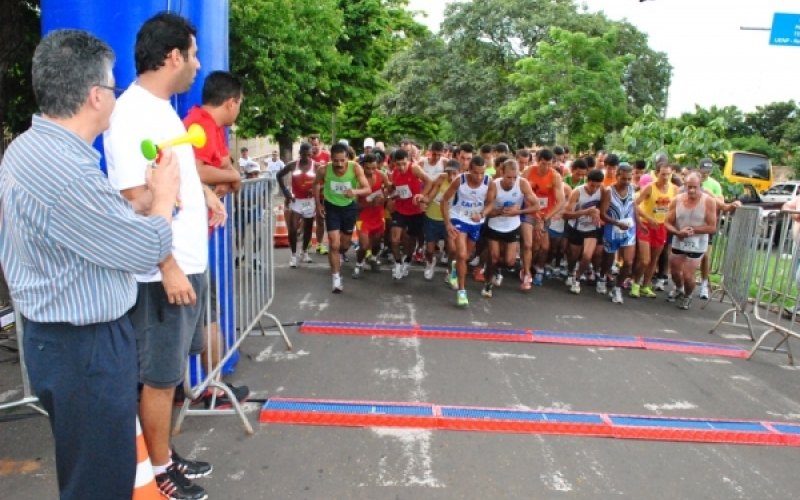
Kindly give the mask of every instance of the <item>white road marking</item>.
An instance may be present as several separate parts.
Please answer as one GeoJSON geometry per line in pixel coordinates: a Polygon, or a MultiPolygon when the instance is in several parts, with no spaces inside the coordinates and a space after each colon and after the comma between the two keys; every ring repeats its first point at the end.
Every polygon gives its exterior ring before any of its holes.
{"type": "Polygon", "coordinates": [[[12,397],[21,392],[21,389],[12,389],[6,391],[2,393],[0,393],[0,403],[3,403],[11,400],[12,397]]]}
{"type": "Polygon", "coordinates": [[[770,411],[766,411],[767,414],[772,416],[774,417],[778,417],[787,420],[800,420],[800,414],[796,413],[789,413],[783,414],[776,412],[770,411]]]}
{"type": "Polygon", "coordinates": [[[310,352],[304,350],[294,351],[284,351],[273,353],[274,345],[271,345],[259,353],[255,359],[256,362],[263,362],[267,360],[276,361],[295,360],[310,354],[310,352]]]}
{"type": "Polygon", "coordinates": [[[725,364],[731,364],[731,361],[722,359],[710,358],[705,358],[687,357],[686,360],[690,361],[706,363],[725,364]]]}
{"type": "Polygon", "coordinates": [[[517,359],[534,360],[537,358],[533,355],[523,354],[510,353],[494,352],[487,352],[489,359],[494,360],[499,360],[511,358],[517,359]]]}
{"type": "Polygon", "coordinates": [[[730,378],[734,380],[749,381],[753,380],[751,379],[753,378],[741,375],[731,375],[730,378]]]}
{"type": "Polygon", "coordinates": [[[214,428],[210,428],[201,436],[195,441],[192,449],[187,456],[190,460],[196,460],[198,457],[198,453],[202,451],[207,451],[209,448],[205,444],[206,439],[214,432],[214,428]]]}
{"type": "Polygon", "coordinates": [[[241,470],[233,474],[229,474],[227,477],[232,480],[237,481],[241,480],[244,475],[245,475],[245,471],[241,470]]]}
{"type": "Polygon", "coordinates": [[[723,481],[734,493],[738,494],[738,498],[745,498],[743,488],[735,481],[727,477],[722,477],[723,481]]]}
{"type": "Polygon", "coordinates": [[[800,370],[800,366],[796,365],[793,366],[789,365],[780,365],[780,368],[791,371],[795,371],[800,370]]]}
{"type": "Polygon", "coordinates": [[[669,329],[663,329],[662,331],[666,333],[679,333],[675,330],[669,329]]]}
{"type": "Polygon", "coordinates": [[[489,325],[489,323],[487,322],[473,321],[470,323],[474,326],[479,327],[488,327],[489,325]]]}
{"type": "Polygon", "coordinates": [[[436,488],[445,486],[433,475],[432,470],[431,443],[432,431],[423,429],[379,428],[370,428],[372,432],[379,437],[399,442],[402,450],[401,458],[393,464],[389,464],[388,455],[382,456],[379,462],[378,484],[382,486],[418,486],[436,488]],[[390,472],[390,469],[402,469],[399,474],[390,472]]]}
{"type": "Polygon", "coordinates": [[[644,404],[644,407],[651,411],[655,412],[657,414],[662,414],[662,411],[683,410],[695,409],[697,406],[687,401],[673,401],[672,403],[668,403],[659,405],[655,404],[644,404]]]}
{"type": "Polygon", "coordinates": [[[719,335],[723,338],[731,340],[751,340],[749,335],[743,334],[737,334],[723,333],[719,335]]]}
{"type": "Polygon", "coordinates": [[[558,491],[567,492],[572,491],[573,488],[570,482],[564,478],[562,472],[558,470],[551,474],[541,474],[540,478],[545,485],[546,486],[553,491],[558,491]]]}
{"type": "Polygon", "coordinates": [[[319,316],[319,314],[327,309],[329,305],[328,299],[324,299],[321,303],[311,299],[312,295],[311,293],[307,293],[298,303],[299,308],[317,309],[313,316],[319,316]]]}

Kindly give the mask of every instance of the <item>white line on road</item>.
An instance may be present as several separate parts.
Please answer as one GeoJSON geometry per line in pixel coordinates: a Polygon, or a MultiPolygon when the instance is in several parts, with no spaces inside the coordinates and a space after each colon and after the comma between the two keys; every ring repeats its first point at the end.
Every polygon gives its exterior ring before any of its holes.
{"type": "Polygon", "coordinates": [[[511,358],[517,359],[534,360],[537,358],[533,355],[523,354],[510,353],[492,352],[487,352],[489,359],[494,360],[499,360],[511,358]]]}
{"type": "Polygon", "coordinates": [[[3,403],[10,400],[12,397],[21,392],[21,389],[12,389],[6,391],[2,393],[0,393],[0,403],[3,403]]]}
{"type": "Polygon", "coordinates": [[[644,404],[644,407],[651,411],[655,412],[657,414],[662,414],[662,411],[683,410],[695,409],[697,406],[687,401],[673,401],[672,403],[660,404],[644,404]]]}
{"type": "Polygon", "coordinates": [[[263,362],[267,360],[274,361],[296,360],[297,359],[309,355],[310,353],[304,350],[294,351],[285,351],[273,353],[274,345],[271,345],[259,353],[255,359],[256,362],[263,362]]]}
{"type": "Polygon", "coordinates": [[[705,358],[687,357],[686,360],[690,361],[706,363],[725,364],[731,364],[731,361],[722,359],[710,358],[705,358]]]}
{"type": "Polygon", "coordinates": [[[719,335],[723,338],[731,340],[751,340],[749,335],[743,334],[737,334],[723,333],[719,335]]]}
{"type": "Polygon", "coordinates": [[[379,468],[378,481],[381,486],[419,486],[437,488],[445,486],[433,475],[432,470],[431,443],[432,431],[423,429],[375,428],[369,429],[377,436],[394,440],[400,443],[402,450],[402,460],[404,464],[402,478],[397,479],[389,475],[389,468],[388,459],[385,454],[379,461],[379,468]]]}

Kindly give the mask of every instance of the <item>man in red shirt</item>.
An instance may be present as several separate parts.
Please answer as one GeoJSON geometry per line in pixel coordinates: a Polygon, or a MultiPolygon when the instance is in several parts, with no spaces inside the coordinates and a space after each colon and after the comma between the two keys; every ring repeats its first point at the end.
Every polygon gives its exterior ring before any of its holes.
{"type": "MultiPolygon", "coordinates": [[[[309,142],[312,147],[312,154],[311,159],[314,161],[316,170],[327,165],[330,161],[330,153],[322,149],[320,135],[318,134],[313,134],[309,136],[309,142]]],[[[329,254],[323,239],[325,234],[325,218],[317,211],[316,216],[316,238],[318,243],[316,251],[323,255],[329,254]]]]}
{"type": "MultiPolygon", "coordinates": [[[[230,73],[222,71],[214,71],[205,78],[202,94],[202,106],[193,106],[183,121],[186,128],[195,123],[203,127],[206,135],[206,142],[203,148],[194,148],[197,169],[201,182],[212,188],[217,196],[222,197],[231,192],[237,192],[241,186],[240,174],[232,165],[226,139],[224,127],[232,126],[238,116],[242,100],[243,85],[239,79],[230,73]]],[[[222,346],[216,315],[217,307],[216,283],[212,272],[209,288],[211,299],[211,322],[209,328],[213,337],[212,346],[222,346]]],[[[205,349],[201,357],[206,373],[210,373],[218,364],[223,354],[212,349],[211,357],[207,354],[209,336],[205,335],[205,349]]],[[[236,387],[230,386],[233,393],[241,403],[249,397],[249,389],[245,386],[236,387]]],[[[231,407],[231,401],[222,393],[217,396],[215,408],[220,409],[231,407]]],[[[211,397],[206,397],[206,405],[210,406],[211,397]]],[[[214,232],[210,228],[209,237],[214,232]]]]}

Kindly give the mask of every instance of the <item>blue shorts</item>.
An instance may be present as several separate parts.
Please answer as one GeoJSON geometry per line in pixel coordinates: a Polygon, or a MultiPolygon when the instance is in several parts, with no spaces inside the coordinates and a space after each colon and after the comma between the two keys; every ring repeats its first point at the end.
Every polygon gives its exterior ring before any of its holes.
{"type": "Polygon", "coordinates": [[[426,242],[436,242],[447,239],[447,233],[444,221],[433,220],[426,215],[424,218],[423,231],[424,238],[426,242]]]}
{"type": "Polygon", "coordinates": [[[547,229],[550,239],[556,239],[560,238],[564,236],[564,231],[559,232],[555,231],[549,227],[547,229]]]}
{"type": "Polygon", "coordinates": [[[459,231],[466,234],[471,241],[476,242],[479,240],[482,226],[482,224],[473,224],[467,223],[458,219],[451,219],[452,225],[459,231]]]}
{"type": "Polygon", "coordinates": [[[603,244],[604,246],[604,251],[607,253],[613,253],[617,252],[620,248],[632,246],[636,244],[636,237],[635,233],[628,235],[625,239],[608,240],[604,240],[603,244]]]}
{"type": "Polygon", "coordinates": [[[325,212],[325,223],[327,232],[339,231],[343,234],[352,236],[359,213],[357,203],[354,202],[347,206],[343,207],[334,205],[325,200],[324,204],[325,212]]]}

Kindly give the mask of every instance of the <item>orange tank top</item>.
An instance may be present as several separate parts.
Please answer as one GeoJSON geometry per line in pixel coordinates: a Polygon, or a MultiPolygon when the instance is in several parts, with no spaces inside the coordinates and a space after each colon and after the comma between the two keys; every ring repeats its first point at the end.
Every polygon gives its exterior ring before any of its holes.
{"type": "Polygon", "coordinates": [[[540,175],[537,167],[533,167],[528,176],[528,180],[535,194],[539,201],[540,207],[539,215],[543,216],[556,204],[556,196],[554,188],[554,176],[556,172],[552,168],[548,170],[546,174],[540,175]]]}

